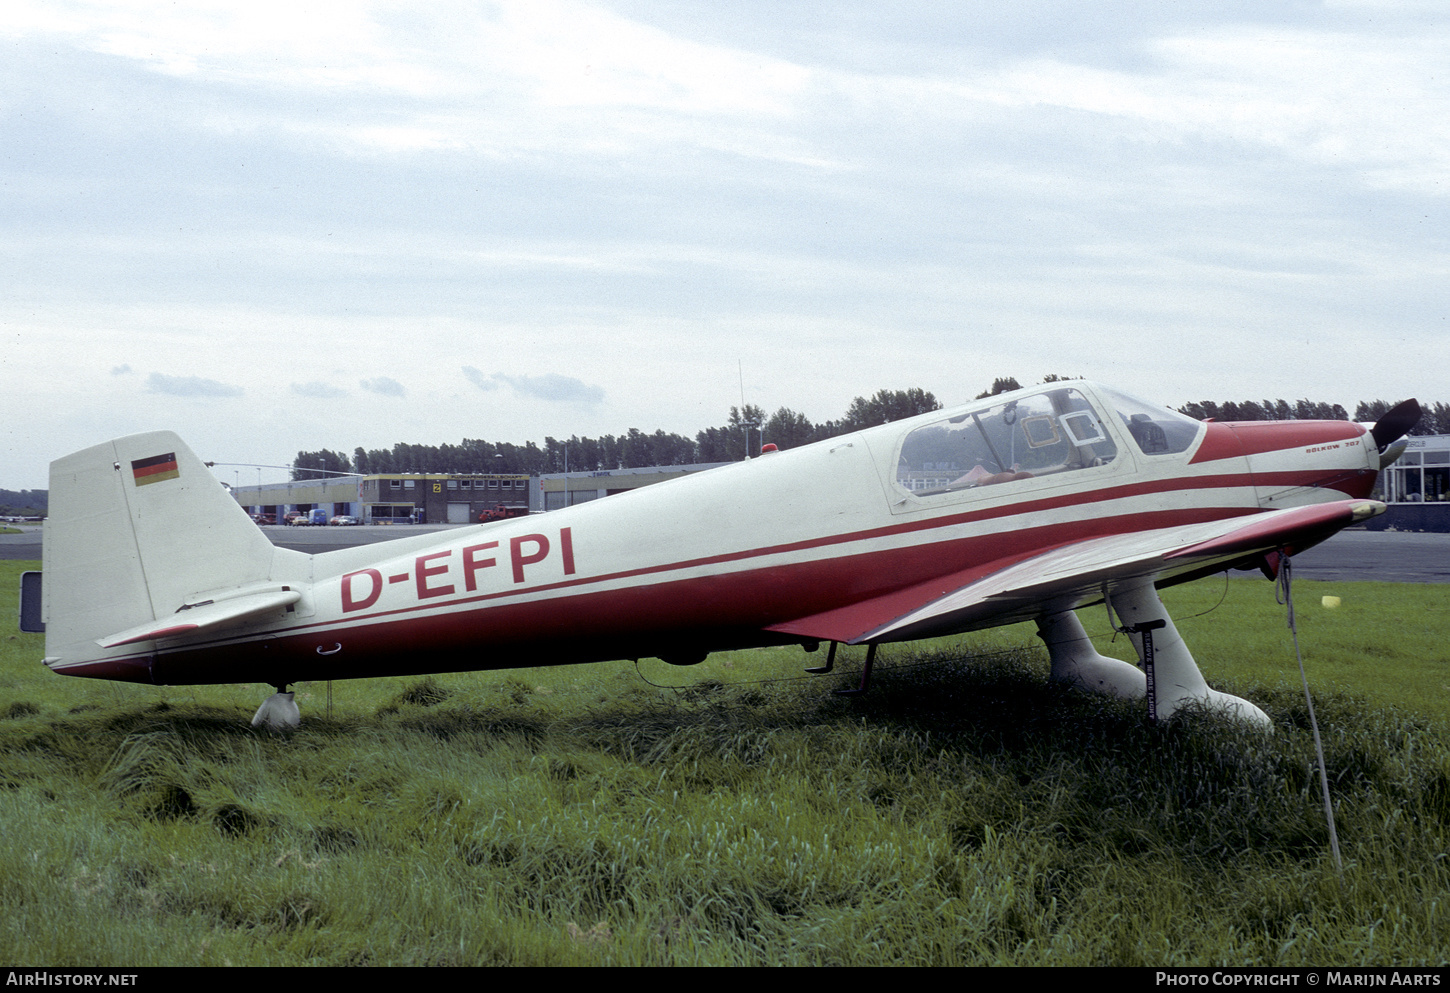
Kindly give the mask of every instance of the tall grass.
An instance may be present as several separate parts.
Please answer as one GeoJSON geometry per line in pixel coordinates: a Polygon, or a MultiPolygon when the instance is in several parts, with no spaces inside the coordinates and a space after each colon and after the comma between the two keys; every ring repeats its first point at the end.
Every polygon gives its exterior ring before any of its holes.
{"type": "MultiPolygon", "coordinates": [[[[304,726],[288,735],[253,731],[246,722],[267,688],[156,689],[61,680],[37,665],[39,639],[18,635],[0,651],[0,958],[28,964],[1038,964],[1444,964],[1450,893],[1450,749],[1437,707],[1395,707],[1339,689],[1315,693],[1346,864],[1341,878],[1330,862],[1302,693],[1289,681],[1209,679],[1262,705],[1278,729],[1268,737],[1202,714],[1150,728],[1141,707],[1063,691],[1046,684],[1046,658],[1013,632],[923,650],[884,649],[871,693],[851,700],[830,695],[831,678],[763,681],[799,671],[801,652],[728,653],[693,671],[640,664],[652,680],[677,679],[677,690],[652,687],[628,664],[336,684],[331,718],[322,685],[302,686],[304,726]]],[[[1203,657],[1220,651],[1201,633],[1190,641],[1203,657]]]]}

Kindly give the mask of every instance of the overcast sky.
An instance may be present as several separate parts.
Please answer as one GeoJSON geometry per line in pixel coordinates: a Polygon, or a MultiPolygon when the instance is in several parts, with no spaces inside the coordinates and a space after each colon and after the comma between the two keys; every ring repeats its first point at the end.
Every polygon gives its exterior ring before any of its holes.
{"type": "Polygon", "coordinates": [[[175,428],[205,460],[286,464],[302,449],[558,437],[660,429],[688,434],[723,421],[743,395],[769,412],[786,405],[817,421],[842,415],[853,396],[919,385],[951,404],[985,390],[997,376],[1087,375],[1172,406],[1199,399],[1450,400],[1450,17],[1444,2],[810,2],[694,0],[154,3],[7,0],[0,32],[0,488],[45,488],[50,459],[127,432],[175,428]]]}

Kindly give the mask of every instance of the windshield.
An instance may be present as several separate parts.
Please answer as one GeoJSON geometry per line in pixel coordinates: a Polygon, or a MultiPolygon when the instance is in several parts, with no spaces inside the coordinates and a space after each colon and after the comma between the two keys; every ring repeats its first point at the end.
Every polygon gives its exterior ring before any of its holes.
{"type": "Polygon", "coordinates": [[[1099,393],[1115,411],[1134,441],[1144,454],[1149,456],[1181,453],[1191,447],[1203,427],[1203,423],[1168,408],[1156,405],[1119,391],[1098,387],[1099,393]]]}

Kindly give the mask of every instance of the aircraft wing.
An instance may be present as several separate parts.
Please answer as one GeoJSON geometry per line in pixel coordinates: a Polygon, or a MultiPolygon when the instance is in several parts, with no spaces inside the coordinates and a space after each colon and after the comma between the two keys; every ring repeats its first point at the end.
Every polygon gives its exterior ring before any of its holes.
{"type": "Polygon", "coordinates": [[[1044,602],[1059,601],[1065,609],[1100,598],[1105,584],[1143,576],[1169,576],[1224,567],[1282,548],[1291,555],[1322,541],[1344,527],[1384,513],[1385,504],[1369,500],[1344,500],[1229,519],[1086,539],[1017,560],[1001,560],[872,599],[771,627],[772,631],[851,644],[921,638],[1030,619],[1041,613],[1044,602]]]}

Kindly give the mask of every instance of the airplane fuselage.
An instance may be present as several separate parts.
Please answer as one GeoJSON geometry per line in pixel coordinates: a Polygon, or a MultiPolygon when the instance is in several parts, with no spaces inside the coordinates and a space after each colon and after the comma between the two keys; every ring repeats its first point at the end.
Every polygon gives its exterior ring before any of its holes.
{"type": "MultiPolygon", "coordinates": [[[[892,632],[889,622],[965,586],[1069,546],[1369,495],[1380,462],[1363,425],[1340,421],[1198,424],[1154,409],[1134,416],[1114,392],[1075,382],[980,401],[561,510],[313,556],[278,554],[265,578],[246,587],[298,594],[293,602],[239,625],[119,645],[52,663],[62,673],[168,684],[297,681],[376,675],[509,668],[654,656],[690,663],[715,650],[824,641],[887,641],[1012,623],[1040,614],[1041,604],[1029,599],[965,608],[892,632]]],[[[1156,573],[1159,586],[1193,577],[1209,568],[1198,559],[1156,573]]],[[[1054,586],[1054,611],[1093,601],[1092,590],[1054,586]]]]}

